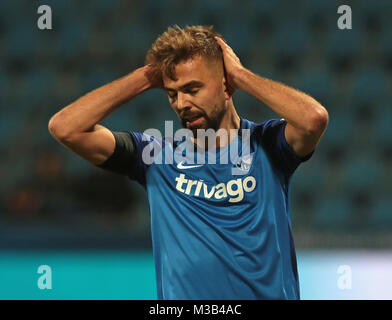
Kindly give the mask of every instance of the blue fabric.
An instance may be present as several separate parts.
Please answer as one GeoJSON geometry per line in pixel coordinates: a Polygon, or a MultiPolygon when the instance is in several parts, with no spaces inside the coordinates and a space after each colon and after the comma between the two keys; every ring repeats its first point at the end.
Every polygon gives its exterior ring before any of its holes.
{"type": "MultiPolygon", "coordinates": [[[[129,177],[140,182],[147,190],[150,208],[153,248],[156,271],[158,299],[300,299],[295,249],[291,229],[290,205],[289,198],[291,176],[300,163],[312,157],[299,158],[287,143],[284,134],[284,130],[287,123],[284,119],[273,119],[257,124],[241,117],[241,129],[250,129],[250,155],[242,155],[242,143],[245,136],[240,134],[226,147],[217,150],[218,160],[230,152],[238,142],[238,152],[233,161],[223,165],[219,160],[217,164],[191,165],[192,158],[180,164],[173,159],[173,164],[146,164],[142,159],[142,151],[153,140],[164,160],[166,154],[185,154],[180,150],[181,144],[189,142],[190,139],[178,142],[169,139],[153,138],[138,132],[130,132],[135,142],[138,152],[138,162],[129,173],[129,177]]],[[[207,159],[208,153],[202,155],[207,159]]]]}

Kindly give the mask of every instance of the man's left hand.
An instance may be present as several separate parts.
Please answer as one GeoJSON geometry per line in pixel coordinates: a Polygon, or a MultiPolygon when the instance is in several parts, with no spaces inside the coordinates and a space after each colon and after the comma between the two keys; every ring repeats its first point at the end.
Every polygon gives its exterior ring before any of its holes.
{"type": "Polygon", "coordinates": [[[241,70],[245,69],[241,63],[240,60],[229,45],[222,39],[219,37],[214,37],[220,46],[222,50],[223,54],[224,64],[228,85],[228,89],[231,96],[238,87],[236,83],[236,76],[241,70]]]}

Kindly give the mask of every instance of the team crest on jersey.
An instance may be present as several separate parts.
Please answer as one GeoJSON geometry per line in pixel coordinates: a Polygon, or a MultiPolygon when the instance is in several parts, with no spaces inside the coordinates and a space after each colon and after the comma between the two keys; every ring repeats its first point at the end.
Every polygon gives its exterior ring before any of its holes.
{"type": "Polygon", "coordinates": [[[251,167],[253,158],[253,153],[251,153],[239,158],[237,162],[233,167],[232,170],[232,174],[235,175],[240,175],[247,174],[249,171],[251,167]]]}

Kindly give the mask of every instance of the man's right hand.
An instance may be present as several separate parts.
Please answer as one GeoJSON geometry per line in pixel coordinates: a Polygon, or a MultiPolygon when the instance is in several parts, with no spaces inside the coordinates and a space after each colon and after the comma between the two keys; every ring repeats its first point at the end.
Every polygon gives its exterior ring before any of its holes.
{"type": "Polygon", "coordinates": [[[144,65],[143,69],[148,80],[149,80],[151,88],[163,88],[163,82],[161,72],[157,68],[150,64],[149,64],[145,66],[144,65]]]}

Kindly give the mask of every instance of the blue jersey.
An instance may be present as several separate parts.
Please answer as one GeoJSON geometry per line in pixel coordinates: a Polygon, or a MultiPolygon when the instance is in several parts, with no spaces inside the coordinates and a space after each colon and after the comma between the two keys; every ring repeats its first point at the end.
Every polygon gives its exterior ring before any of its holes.
{"type": "MultiPolygon", "coordinates": [[[[284,119],[272,119],[257,124],[241,117],[241,129],[249,129],[249,153],[243,156],[242,151],[243,135],[239,134],[227,146],[216,151],[217,158],[222,159],[224,154],[230,152],[230,147],[236,143],[238,152],[234,162],[229,160],[227,164],[190,164],[185,161],[176,162],[174,159],[172,164],[145,163],[142,159],[142,153],[148,142],[144,133],[131,132],[138,154],[137,163],[127,175],[142,184],[147,191],[150,208],[154,262],[155,262],[158,299],[300,299],[295,249],[291,229],[290,204],[289,198],[292,174],[301,162],[309,159],[311,155],[301,159],[296,155],[285,139],[284,130],[287,123],[284,119]]],[[[179,142],[156,138],[154,142],[161,147],[162,154],[174,154],[183,141],[179,142]]]]}

